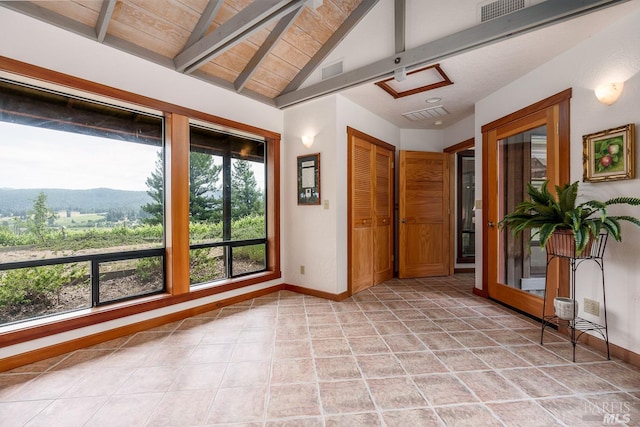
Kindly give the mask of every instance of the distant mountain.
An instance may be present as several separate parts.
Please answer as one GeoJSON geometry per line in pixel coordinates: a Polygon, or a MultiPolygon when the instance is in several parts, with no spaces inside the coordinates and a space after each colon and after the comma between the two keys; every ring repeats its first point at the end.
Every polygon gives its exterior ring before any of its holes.
{"type": "Polygon", "coordinates": [[[130,191],[101,188],[85,190],[51,189],[14,189],[0,188],[0,216],[21,215],[32,209],[34,201],[40,192],[44,192],[47,196],[47,206],[55,212],[65,210],[78,211],[82,213],[95,213],[126,209],[138,212],[141,206],[153,201],[145,191],[130,191]]]}

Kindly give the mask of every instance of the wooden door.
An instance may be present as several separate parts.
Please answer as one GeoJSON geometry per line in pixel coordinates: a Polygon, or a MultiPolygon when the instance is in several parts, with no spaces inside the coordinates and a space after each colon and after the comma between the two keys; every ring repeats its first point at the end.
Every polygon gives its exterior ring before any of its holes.
{"type": "Polygon", "coordinates": [[[449,175],[449,156],[445,153],[439,153],[408,151],[400,151],[399,183],[399,215],[400,219],[399,234],[399,278],[405,278],[450,275],[450,248],[449,175]]]}
{"type": "Polygon", "coordinates": [[[488,296],[536,317],[542,317],[543,303],[542,293],[547,286],[547,314],[553,314],[553,298],[558,292],[565,296],[567,270],[565,265],[552,262],[546,270],[546,253],[541,250],[535,236],[528,250],[529,231],[515,237],[510,229],[499,229],[496,225],[507,213],[512,212],[520,201],[525,200],[527,183],[539,186],[546,180],[550,180],[550,188],[557,184],[562,184],[569,181],[569,127],[568,114],[570,91],[557,95],[483,127],[483,288],[488,296]]]}
{"type": "Polygon", "coordinates": [[[351,259],[349,267],[351,274],[350,281],[351,293],[355,293],[374,285],[374,230],[373,226],[374,204],[371,188],[375,178],[373,165],[374,153],[374,146],[358,137],[351,137],[349,166],[351,211],[350,216],[351,239],[350,248],[351,259]]]}
{"type": "Polygon", "coordinates": [[[394,265],[393,252],[393,159],[394,153],[391,151],[378,146],[374,146],[375,167],[374,218],[374,285],[393,278],[393,269],[394,265]]]}
{"type": "Polygon", "coordinates": [[[395,147],[348,127],[349,148],[348,165],[348,216],[349,220],[348,241],[348,270],[349,292],[353,294],[392,278],[394,274],[393,264],[394,223],[393,219],[394,181],[393,165],[395,154],[395,147]]]}

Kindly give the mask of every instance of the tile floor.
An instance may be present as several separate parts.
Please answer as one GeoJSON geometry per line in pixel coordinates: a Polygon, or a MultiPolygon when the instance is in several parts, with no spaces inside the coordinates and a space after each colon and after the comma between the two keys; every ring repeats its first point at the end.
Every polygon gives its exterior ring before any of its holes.
{"type": "Polygon", "coordinates": [[[640,371],[621,362],[608,360],[584,347],[578,347],[577,363],[571,363],[571,344],[551,331],[545,332],[545,346],[539,346],[539,325],[490,301],[471,295],[472,276],[462,274],[453,278],[393,280],[339,303],[288,292],[279,292],[0,374],[0,426],[199,426],[203,425],[266,426],[503,426],[598,426],[608,423],[640,425],[640,371]]]}

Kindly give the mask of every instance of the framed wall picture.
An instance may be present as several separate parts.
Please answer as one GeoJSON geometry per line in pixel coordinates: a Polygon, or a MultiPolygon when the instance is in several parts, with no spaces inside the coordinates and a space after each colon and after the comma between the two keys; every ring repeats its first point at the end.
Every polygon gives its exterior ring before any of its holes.
{"type": "Polygon", "coordinates": [[[634,123],[583,136],[583,182],[596,182],[631,179],[635,178],[635,169],[634,148],[635,144],[634,123]]]}
{"type": "Polygon", "coordinates": [[[320,187],[320,153],[301,156],[298,156],[297,161],[297,177],[298,183],[297,187],[298,197],[298,205],[319,205],[321,200],[320,187]]]}

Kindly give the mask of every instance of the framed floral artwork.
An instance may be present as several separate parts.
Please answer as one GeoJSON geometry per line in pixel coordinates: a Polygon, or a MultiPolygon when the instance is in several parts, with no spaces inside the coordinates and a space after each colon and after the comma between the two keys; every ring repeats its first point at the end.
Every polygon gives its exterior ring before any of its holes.
{"type": "Polygon", "coordinates": [[[634,152],[635,140],[634,123],[583,136],[583,182],[596,182],[631,179],[635,177],[635,166],[634,152]]]}

